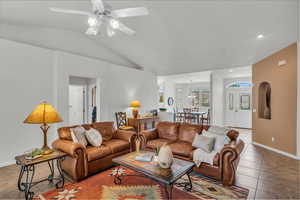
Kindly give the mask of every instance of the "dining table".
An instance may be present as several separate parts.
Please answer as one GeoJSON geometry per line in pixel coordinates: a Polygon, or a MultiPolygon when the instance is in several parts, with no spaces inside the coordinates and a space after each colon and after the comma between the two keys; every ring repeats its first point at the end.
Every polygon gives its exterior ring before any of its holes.
{"type": "Polygon", "coordinates": [[[190,112],[196,119],[197,120],[197,124],[199,124],[203,125],[203,121],[204,115],[208,112],[202,111],[198,112],[190,112]]]}

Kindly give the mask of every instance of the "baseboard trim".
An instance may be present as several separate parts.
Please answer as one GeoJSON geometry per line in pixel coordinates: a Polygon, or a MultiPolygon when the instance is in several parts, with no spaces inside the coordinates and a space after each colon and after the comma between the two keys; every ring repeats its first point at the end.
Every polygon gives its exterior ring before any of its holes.
{"type": "Polygon", "coordinates": [[[4,167],[15,164],[15,162],[2,162],[4,163],[0,163],[0,167],[4,167]]]}
{"type": "Polygon", "coordinates": [[[297,160],[300,160],[300,157],[286,152],[270,147],[259,143],[253,142],[252,143],[252,144],[258,146],[269,150],[283,155],[297,160]]]}

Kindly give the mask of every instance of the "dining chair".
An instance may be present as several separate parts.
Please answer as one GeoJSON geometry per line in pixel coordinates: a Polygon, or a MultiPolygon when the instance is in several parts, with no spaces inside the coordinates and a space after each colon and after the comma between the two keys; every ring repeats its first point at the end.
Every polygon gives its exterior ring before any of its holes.
{"type": "Polygon", "coordinates": [[[206,125],[210,125],[210,109],[208,109],[206,116],[201,118],[202,126],[204,123],[204,121],[206,125]]]}
{"type": "Polygon", "coordinates": [[[192,110],[191,108],[183,108],[183,112],[185,113],[189,113],[193,111],[192,110]]]}
{"type": "Polygon", "coordinates": [[[175,120],[173,121],[178,122],[185,122],[185,119],[184,114],[186,113],[182,112],[178,112],[174,113],[175,117],[174,116],[175,120]]]}
{"type": "Polygon", "coordinates": [[[128,124],[126,112],[117,112],[115,113],[116,117],[116,120],[118,129],[122,130],[135,131],[135,128],[132,126],[128,126],[128,124]]]}

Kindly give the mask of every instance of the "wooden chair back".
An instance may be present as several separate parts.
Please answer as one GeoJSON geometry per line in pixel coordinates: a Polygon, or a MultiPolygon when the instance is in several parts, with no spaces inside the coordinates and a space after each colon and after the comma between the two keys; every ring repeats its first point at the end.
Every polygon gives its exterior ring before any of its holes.
{"type": "Polygon", "coordinates": [[[122,126],[127,126],[127,117],[126,112],[117,112],[115,113],[116,117],[116,121],[117,125],[118,128],[122,126]]]}

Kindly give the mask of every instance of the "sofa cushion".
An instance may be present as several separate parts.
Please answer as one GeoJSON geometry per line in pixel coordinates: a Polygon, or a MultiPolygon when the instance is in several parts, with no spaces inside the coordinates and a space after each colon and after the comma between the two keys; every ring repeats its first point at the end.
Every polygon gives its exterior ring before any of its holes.
{"type": "Polygon", "coordinates": [[[111,154],[112,153],[111,149],[107,146],[102,145],[99,147],[87,146],[86,150],[87,154],[87,158],[89,162],[95,160],[102,158],[111,154]]]}
{"type": "Polygon", "coordinates": [[[180,125],[179,130],[179,134],[178,139],[181,141],[189,142],[192,143],[196,134],[199,134],[202,130],[202,126],[200,125],[196,125],[185,123],[184,123],[180,125]]]}
{"type": "Polygon", "coordinates": [[[178,155],[183,156],[190,158],[194,149],[192,146],[192,144],[188,142],[180,141],[178,141],[169,145],[173,153],[178,155]]]}
{"type": "Polygon", "coordinates": [[[92,124],[92,127],[99,131],[102,136],[103,140],[103,141],[107,141],[111,139],[112,139],[114,131],[115,131],[114,126],[114,122],[99,122],[92,124]]]}
{"type": "Polygon", "coordinates": [[[112,139],[108,141],[104,141],[103,144],[111,149],[112,153],[117,153],[123,151],[127,149],[130,149],[130,145],[128,141],[126,141],[119,139],[112,139]]]}
{"type": "Polygon", "coordinates": [[[167,144],[173,143],[172,142],[171,140],[159,138],[160,139],[157,139],[151,140],[147,142],[146,147],[152,149],[156,149],[157,147],[161,147],[162,145],[166,143],[167,144]]]}
{"type": "Polygon", "coordinates": [[[166,139],[173,141],[177,140],[178,136],[178,128],[179,124],[178,123],[164,122],[159,122],[157,126],[157,130],[159,137],[159,138],[166,139]]]}

